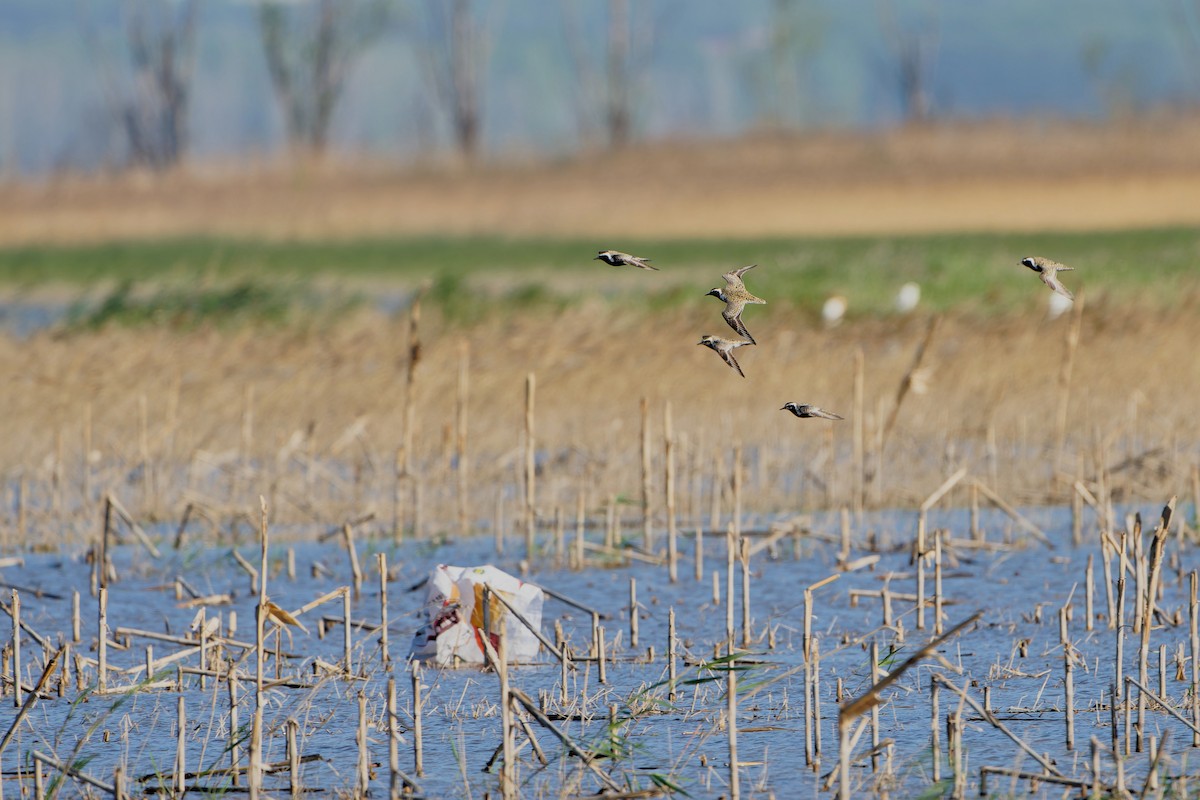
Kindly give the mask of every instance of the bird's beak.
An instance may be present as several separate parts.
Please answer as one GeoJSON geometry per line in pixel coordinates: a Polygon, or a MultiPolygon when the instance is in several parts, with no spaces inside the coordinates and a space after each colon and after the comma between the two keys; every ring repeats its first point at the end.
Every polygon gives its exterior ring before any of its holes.
{"type": "Polygon", "coordinates": [[[594,259],[591,260],[600,260],[601,257],[598,255],[592,258],[594,259]]]}
{"type": "Polygon", "coordinates": [[[787,406],[783,406],[785,407],[782,407],[778,410],[787,410],[787,406]]]}

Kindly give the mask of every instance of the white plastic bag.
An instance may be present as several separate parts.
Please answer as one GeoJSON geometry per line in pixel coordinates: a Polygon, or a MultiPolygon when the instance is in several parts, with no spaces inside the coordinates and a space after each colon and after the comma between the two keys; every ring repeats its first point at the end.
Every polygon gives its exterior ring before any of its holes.
{"type": "MultiPolygon", "coordinates": [[[[540,630],[544,593],[539,587],[522,581],[492,566],[462,567],[439,565],[429,576],[427,597],[423,612],[426,622],[413,637],[410,658],[433,662],[440,666],[453,666],[456,659],[466,663],[484,664],[484,585],[499,594],[533,626],[540,630]]],[[[494,596],[491,601],[489,633],[493,647],[497,646],[502,625],[505,635],[505,657],[508,662],[528,662],[536,657],[540,644],[536,636],[494,596]]]]}

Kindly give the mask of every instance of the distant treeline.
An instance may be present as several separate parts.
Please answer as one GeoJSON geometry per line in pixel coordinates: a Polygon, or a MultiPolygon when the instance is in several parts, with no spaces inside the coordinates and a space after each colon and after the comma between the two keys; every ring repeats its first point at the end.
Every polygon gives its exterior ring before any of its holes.
{"type": "Polygon", "coordinates": [[[730,4],[724,0],[87,0],[6,0],[0,4],[0,175],[14,175],[145,166],[164,169],[185,160],[264,159],[284,153],[357,153],[402,159],[455,152],[464,157],[568,153],[660,138],[731,136],[753,131],[878,126],[937,118],[1036,116],[1103,119],[1166,105],[1195,105],[1200,99],[1200,1],[1043,0],[763,0],[730,4]]]}

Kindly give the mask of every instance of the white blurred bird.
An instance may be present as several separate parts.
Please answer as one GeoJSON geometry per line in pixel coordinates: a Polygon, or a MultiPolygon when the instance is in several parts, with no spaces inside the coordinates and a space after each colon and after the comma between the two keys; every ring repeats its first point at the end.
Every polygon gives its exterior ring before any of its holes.
{"type": "Polygon", "coordinates": [[[895,296],[893,304],[895,311],[902,314],[906,314],[912,311],[918,306],[921,296],[921,289],[919,284],[910,281],[903,284],[895,296]]]}
{"type": "Polygon", "coordinates": [[[841,323],[847,309],[847,301],[843,296],[835,295],[828,298],[825,302],[822,308],[822,318],[826,327],[833,327],[841,323]]]}

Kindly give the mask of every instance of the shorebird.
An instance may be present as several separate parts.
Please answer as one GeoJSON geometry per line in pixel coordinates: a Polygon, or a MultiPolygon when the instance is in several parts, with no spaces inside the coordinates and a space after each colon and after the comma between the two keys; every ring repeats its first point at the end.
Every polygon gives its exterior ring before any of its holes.
{"type": "Polygon", "coordinates": [[[747,291],[741,277],[747,271],[757,266],[753,264],[722,274],[726,284],[725,289],[715,288],[706,293],[706,296],[714,296],[727,304],[722,315],[730,327],[752,344],[757,344],[742,322],[740,317],[746,304],[766,304],[766,301],[751,294],[747,291]]]}
{"type": "Polygon", "coordinates": [[[847,310],[848,305],[846,299],[840,295],[833,295],[826,300],[822,307],[822,317],[825,327],[830,328],[840,325],[847,310]]]}
{"type": "Polygon", "coordinates": [[[1043,257],[1026,257],[1019,263],[1038,273],[1042,282],[1053,291],[1071,300],[1075,299],[1073,294],[1063,286],[1056,276],[1056,272],[1073,270],[1075,269],[1043,257]]]}
{"type": "Polygon", "coordinates": [[[843,417],[810,404],[798,404],[794,402],[788,402],[779,410],[787,410],[792,412],[796,416],[802,418],[820,418],[832,420],[843,420],[843,417]]]}
{"type": "Polygon", "coordinates": [[[705,334],[697,344],[707,346],[719,355],[729,366],[733,368],[743,377],[746,377],[733,353],[733,349],[754,343],[752,340],[730,340],[711,335],[705,334]]]}
{"type": "Polygon", "coordinates": [[[612,266],[630,266],[648,270],[657,270],[658,268],[646,263],[652,259],[641,257],[633,256],[629,254],[614,250],[601,250],[593,260],[601,260],[612,266]]]}
{"type": "Polygon", "coordinates": [[[905,314],[909,313],[917,307],[920,301],[921,293],[921,289],[919,284],[910,281],[903,284],[897,293],[893,301],[893,307],[898,313],[905,314]]]}

